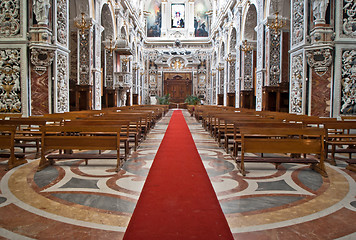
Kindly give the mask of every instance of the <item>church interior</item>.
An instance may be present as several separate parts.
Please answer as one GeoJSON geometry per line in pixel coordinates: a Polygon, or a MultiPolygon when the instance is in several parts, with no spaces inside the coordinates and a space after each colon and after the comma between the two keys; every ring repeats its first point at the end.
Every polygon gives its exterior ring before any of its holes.
{"type": "Polygon", "coordinates": [[[356,239],[356,60],[356,2],[352,0],[39,0],[0,0],[0,239],[289,239],[356,239]]]}

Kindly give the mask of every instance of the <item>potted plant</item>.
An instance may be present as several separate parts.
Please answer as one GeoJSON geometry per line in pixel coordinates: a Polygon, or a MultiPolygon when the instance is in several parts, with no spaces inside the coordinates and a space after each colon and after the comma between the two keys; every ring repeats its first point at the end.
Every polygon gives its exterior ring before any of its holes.
{"type": "Polygon", "coordinates": [[[200,101],[200,100],[197,96],[191,95],[189,96],[185,99],[185,103],[187,103],[189,105],[197,105],[200,101]]]}
{"type": "Polygon", "coordinates": [[[167,94],[161,97],[156,96],[158,103],[158,104],[163,105],[169,105],[170,103],[170,94],[167,94]]]}

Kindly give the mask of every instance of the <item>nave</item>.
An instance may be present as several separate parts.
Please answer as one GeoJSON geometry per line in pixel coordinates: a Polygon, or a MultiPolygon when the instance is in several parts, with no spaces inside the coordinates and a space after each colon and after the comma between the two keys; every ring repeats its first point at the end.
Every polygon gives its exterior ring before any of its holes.
{"type": "MultiPolygon", "coordinates": [[[[34,154],[27,164],[5,171],[7,160],[1,161],[0,223],[1,221],[0,237],[6,239],[122,239],[143,187],[146,178],[165,133],[174,110],[170,110],[153,128],[136,151],[132,153],[118,174],[114,171],[115,160],[90,160],[87,166],[84,160],[72,160],[58,161],[53,165],[37,173],[39,161],[34,154]]],[[[283,164],[276,170],[273,164],[247,163],[248,174],[243,178],[239,173],[233,160],[202,127],[203,126],[184,109],[183,114],[191,132],[196,146],[213,186],[222,209],[235,239],[355,239],[356,200],[355,173],[345,169],[346,163],[337,160],[337,167],[326,164],[328,179],[311,170],[306,165],[283,164]]]]}

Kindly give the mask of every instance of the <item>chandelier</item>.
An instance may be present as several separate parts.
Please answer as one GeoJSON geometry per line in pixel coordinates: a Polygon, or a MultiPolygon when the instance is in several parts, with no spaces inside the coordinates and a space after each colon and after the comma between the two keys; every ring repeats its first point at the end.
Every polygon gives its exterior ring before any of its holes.
{"type": "Polygon", "coordinates": [[[103,40],[104,48],[109,51],[112,56],[113,51],[117,49],[117,38],[114,42],[111,36],[110,38],[104,41],[103,40]]]}
{"type": "Polygon", "coordinates": [[[92,23],[91,20],[85,17],[85,13],[83,11],[81,14],[81,19],[78,19],[74,21],[75,26],[79,29],[80,29],[82,37],[83,38],[85,38],[85,30],[90,29],[92,27],[92,23]]]}
{"type": "Polygon", "coordinates": [[[247,40],[244,40],[243,44],[240,46],[240,50],[246,52],[244,53],[252,51],[253,49],[251,45],[247,43],[247,40]]]}
{"type": "Polygon", "coordinates": [[[275,14],[275,18],[273,22],[272,20],[272,23],[268,23],[267,21],[266,26],[272,30],[273,30],[275,35],[278,35],[279,30],[285,26],[286,26],[286,20],[282,20],[284,19],[279,20],[278,17],[279,12],[278,11],[273,14],[275,14]]]}
{"type": "Polygon", "coordinates": [[[229,53],[226,59],[226,61],[230,63],[234,61],[235,60],[232,55],[233,54],[229,53]]]}

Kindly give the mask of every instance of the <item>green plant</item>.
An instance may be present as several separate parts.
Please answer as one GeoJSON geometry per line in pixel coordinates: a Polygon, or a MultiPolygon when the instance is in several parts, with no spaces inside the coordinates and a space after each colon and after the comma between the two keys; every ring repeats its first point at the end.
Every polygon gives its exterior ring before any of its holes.
{"type": "Polygon", "coordinates": [[[197,105],[200,101],[200,100],[197,96],[191,95],[189,96],[185,99],[185,103],[187,103],[189,105],[197,105]]]}
{"type": "Polygon", "coordinates": [[[161,97],[156,96],[156,98],[157,100],[160,105],[169,105],[170,103],[170,94],[167,94],[161,97]]]}

